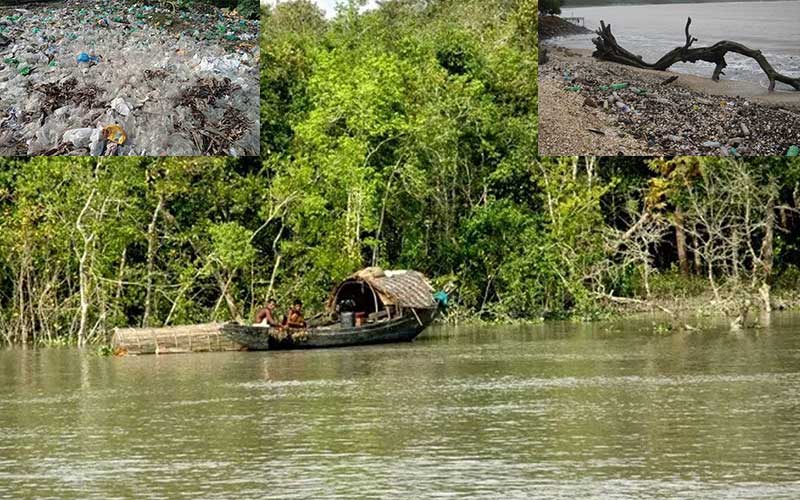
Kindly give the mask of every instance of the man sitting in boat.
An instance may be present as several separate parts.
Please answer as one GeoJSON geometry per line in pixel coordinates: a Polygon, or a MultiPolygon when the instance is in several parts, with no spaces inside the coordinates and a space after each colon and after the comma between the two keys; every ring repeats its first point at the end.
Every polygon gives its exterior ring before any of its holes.
{"type": "Polygon", "coordinates": [[[267,302],[266,307],[261,309],[257,312],[256,317],[254,323],[261,326],[278,327],[282,324],[273,318],[273,312],[277,305],[275,300],[271,299],[267,302]]]}
{"type": "Polygon", "coordinates": [[[302,312],[302,303],[299,299],[295,299],[293,304],[289,311],[287,316],[284,321],[284,326],[291,328],[304,328],[307,326],[302,312]]]}

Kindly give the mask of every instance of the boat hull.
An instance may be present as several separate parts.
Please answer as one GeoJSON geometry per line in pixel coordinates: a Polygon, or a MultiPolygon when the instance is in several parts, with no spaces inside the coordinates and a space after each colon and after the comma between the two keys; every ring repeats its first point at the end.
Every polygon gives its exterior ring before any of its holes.
{"type": "Polygon", "coordinates": [[[250,350],[276,350],[328,348],[413,341],[433,320],[436,310],[417,310],[416,315],[412,314],[391,320],[354,327],[343,327],[336,325],[310,328],[302,330],[283,330],[259,326],[242,325],[234,323],[223,324],[222,335],[250,350]]]}

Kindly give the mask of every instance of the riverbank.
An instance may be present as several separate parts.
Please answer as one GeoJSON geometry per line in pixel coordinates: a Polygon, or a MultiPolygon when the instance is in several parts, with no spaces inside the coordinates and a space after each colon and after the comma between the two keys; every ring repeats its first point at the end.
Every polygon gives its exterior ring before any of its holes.
{"type": "Polygon", "coordinates": [[[592,31],[584,27],[569,22],[558,16],[539,16],[538,32],[539,40],[542,41],[552,38],[571,35],[592,33],[592,31]]]}
{"type": "Polygon", "coordinates": [[[770,92],[754,84],[730,80],[715,82],[710,79],[676,73],[640,69],[594,59],[589,51],[550,46],[548,51],[549,61],[539,67],[540,155],[605,155],[609,149],[619,149],[618,154],[739,156],[785,155],[791,146],[800,144],[800,92],[770,92]],[[617,138],[621,136],[630,136],[636,141],[626,149],[619,147],[617,138]],[[578,99],[583,109],[576,113],[574,106],[578,99]]]}
{"type": "MultiPolygon", "coordinates": [[[[743,328],[757,327],[763,318],[763,302],[760,294],[744,287],[731,284],[720,286],[718,299],[714,294],[704,277],[693,275],[686,277],[670,272],[651,275],[649,296],[644,289],[634,291],[633,296],[603,295],[579,308],[558,312],[542,312],[540,316],[533,315],[515,318],[500,316],[490,317],[471,311],[455,308],[442,320],[446,324],[498,324],[533,324],[564,320],[579,322],[605,321],[639,317],[652,314],[663,315],[673,319],[673,328],[703,329],[696,319],[703,318],[704,322],[711,324],[728,323],[747,307],[747,317],[743,328]]],[[[790,269],[778,277],[770,293],[770,307],[773,312],[800,312],[800,283],[796,270],[790,269]]]]}
{"type": "Polygon", "coordinates": [[[234,12],[199,3],[185,11],[161,2],[69,0],[57,3],[27,4],[23,7],[0,7],[0,155],[118,155],[122,156],[257,155],[259,150],[259,112],[258,21],[245,19],[234,12]]]}
{"type": "MultiPolygon", "coordinates": [[[[602,323],[628,319],[635,320],[653,316],[659,319],[652,324],[658,334],[676,330],[700,331],[729,324],[741,310],[744,302],[750,300],[751,304],[740,325],[742,329],[759,329],[771,320],[761,308],[758,297],[743,295],[735,299],[727,298],[716,300],[710,290],[699,291],[696,284],[680,289],[657,291],[648,299],[641,297],[603,297],[596,300],[594,307],[584,311],[572,311],[548,316],[517,318],[504,317],[488,318],[453,306],[450,313],[437,320],[433,325],[452,326],[518,326],[555,323],[565,321],[575,323],[602,323]]],[[[770,303],[774,313],[800,313],[800,293],[796,290],[781,289],[773,292],[770,303]]],[[[40,337],[33,347],[50,348],[77,347],[77,340],[73,337],[40,337]]],[[[117,353],[111,343],[111,333],[107,339],[98,338],[89,343],[90,351],[100,356],[109,356],[117,353]]],[[[0,349],[20,344],[15,342],[9,342],[0,337],[0,349]]],[[[233,348],[228,350],[236,351],[241,349],[233,348]]]]}

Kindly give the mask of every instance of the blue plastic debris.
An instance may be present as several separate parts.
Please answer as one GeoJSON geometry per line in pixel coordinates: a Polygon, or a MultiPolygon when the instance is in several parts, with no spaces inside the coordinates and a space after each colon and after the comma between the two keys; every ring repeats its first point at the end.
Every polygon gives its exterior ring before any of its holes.
{"type": "Polygon", "coordinates": [[[85,52],[81,52],[77,57],[77,62],[79,63],[98,62],[99,58],[96,56],[91,56],[87,53],[85,52]]]}

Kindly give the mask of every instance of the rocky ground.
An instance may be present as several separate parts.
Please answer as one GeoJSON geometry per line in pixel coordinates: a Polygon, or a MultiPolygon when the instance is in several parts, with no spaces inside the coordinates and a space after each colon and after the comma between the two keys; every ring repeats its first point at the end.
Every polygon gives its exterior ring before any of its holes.
{"type": "Polygon", "coordinates": [[[118,0],[68,0],[56,3],[26,4],[16,7],[0,7],[0,154],[43,155],[257,155],[259,151],[259,106],[258,21],[245,20],[237,14],[195,2],[192,9],[180,10],[177,2],[118,0]]]}
{"type": "MultiPolygon", "coordinates": [[[[796,154],[800,142],[800,92],[776,92],[769,95],[765,89],[742,82],[714,82],[708,79],[674,73],[643,70],[593,59],[588,53],[550,47],[550,61],[539,68],[540,87],[555,87],[561,92],[541,93],[539,103],[540,117],[553,116],[572,108],[572,103],[578,95],[586,114],[572,125],[574,132],[564,138],[570,150],[557,149],[558,154],[608,154],[609,145],[615,150],[620,135],[633,137],[649,155],[753,156],[796,154]]],[[[540,130],[540,154],[551,154],[557,141],[547,129],[548,122],[541,117],[540,130]],[[550,135],[549,143],[541,144],[541,138],[550,135]]],[[[631,154],[620,148],[620,154],[631,154]]]]}
{"type": "Polygon", "coordinates": [[[646,144],[621,130],[617,125],[613,116],[606,114],[599,108],[588,107],[583,104],[584,98],[577,93],[565,93],[563,84],[556,79],[539,79],[539,129],[538,148],[540,156],[568,156],[578,154],[577,152],[591,150],[593,155],[606,156],[624,155],[629,156],[645,156],[651,154],[646,144]],[[557,106],[548,105],[557,102],[557,106]]]}

